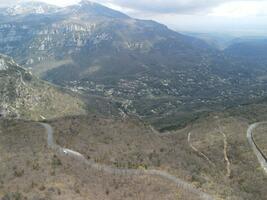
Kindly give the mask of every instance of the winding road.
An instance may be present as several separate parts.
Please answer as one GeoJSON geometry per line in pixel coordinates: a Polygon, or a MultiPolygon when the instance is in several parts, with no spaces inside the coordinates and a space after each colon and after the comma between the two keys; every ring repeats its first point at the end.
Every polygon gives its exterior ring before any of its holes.
{"type": "Polygon", "coordinates": [[[265,172],[266,174],[267,172],[267,159],[266,157],[261,150],[257,145],[254,139],[253,134],[253,130],[259,126],[263,124],[267,124],[267,122],[257,122],[259,123],[255,123],[249,126],[249,128],[247,130],[247,135],[248,141],[254,152],[257,157],[260,164],[262,168],[265,172]]]}
{"type": "Polygon", "coordinates": [[[79,161],[84,163],[92,168],[96,170],[105,172],[110,174],[119,175],[148,175],[157,176],[168,180],[172,182],[178,187],[198,196],[202,199],[205,200],[215,200],[212,196],[197,189],[189,183],[186,182],[166,172],[159,170],[151,170],[129,169],[120,169],[109,166],[96,163],[91,160],[86,159],[83,155],[78,152],[74,151],[70,149],[64,148],[54,143],[53,134],[54,132],[52,127],[48,124],[44,123],[39,123],[45,128],[47,135],[47,141],[48,147],[54,150],[62,155],[66,155],[75,159],[79,160],[79,161]]]}

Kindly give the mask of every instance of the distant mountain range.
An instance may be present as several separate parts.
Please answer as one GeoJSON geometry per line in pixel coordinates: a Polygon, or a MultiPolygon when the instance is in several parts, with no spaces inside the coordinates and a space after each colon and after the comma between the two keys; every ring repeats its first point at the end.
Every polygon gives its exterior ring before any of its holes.
{"type": "Polygon", "coordinates": [[[36,74],[49,81],[83,93],[103,96],[116,102],[122,112],[135,115],[147,120],[153,124],[165,127],[174,126],[178,121],[183,124],[183,120],[195,118],[199,114],[215,108],[219,109],[264,97],[266,88],[262,74],[266,73],[266,69],[246,62],[242,62],[238,49],[235,57],[231,46],[223,51],[200,39],[178,33],[159,23],[152,21],[134,19],[122,13],[98,4],[87,1],[83,1],[78,4],[64,8],[38,3],[25,3],[12,8],[2,9],[0,21],[0,52],[11,56],[20,64],[26,68],[30,69],[36,74]]]}
{"type": "Polygon", "coordinates": [[[222,51],[232,44],[236,38],[235,36],[225,34],[215,33],[202,33],[188,32],[184,32],[184,34],[189,35],[193,37],[199,38],[200,39],[204,41],[211,46],[218,49],[218,50],[222,50],[222,51]]]}
{"type": "Polygon", "coordinates": [[[241,58],[241,60],[257,63],[265,63],[266,65],[267,59],[267,38],[259,39],[255,39],[251,38],[253,39],[236,39],[233,43],[233,44],[228,47],[225,51],[225,52],[228,56],[237,58],[241,58]]]}
{"type": "Polygon", "coordinates": [[[0,117],[16,118],[29,119],[34,120],[43,119],[54,118],[67,115],[76,115],[85,113],[85,106],[83,102],[73,95],[66,93],[55,87],[45,82],[40,80],[35,77],[28,71],[22,68],[18,65],[10,58],[4,55],[0,55],[0,113],[0,117]]]}

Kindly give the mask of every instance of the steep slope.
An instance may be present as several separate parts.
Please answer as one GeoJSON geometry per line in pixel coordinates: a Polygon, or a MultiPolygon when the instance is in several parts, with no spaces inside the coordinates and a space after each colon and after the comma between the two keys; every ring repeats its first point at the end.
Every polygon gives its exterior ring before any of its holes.
{"type": "MultiPolygon", "coordinates": [[[[130,17],[123,14],[91,2],[83,1],[80,4],[63,8],[53,7],[42,12],[36,12],[36,4],[39,5],[38,3],[28,4],[22,4],[17,6],[22,10],[26,10],[25,12],[13,14],[8,14],[9,10],[13,10],[16,8],[6,8],[6,17],[0,20],[0,44],[1,42],[0,52],[8,55],[14,57],[17,62],[22,65],[28,67],[33,67],[33,70],[39,73],[49,70],[49,68],[57,67],[68,63],[72,63],[72,56],[74,52],[78,52],[85,44],[97,27],[104,21],[111,21],[117,19],[125,19],[130,17]]],[[[49,7],[49,5],[45,6],[41,3],[42,7],[49,7]]]]}
{"type": "MultiPolygon", "coordinates": [[[[75,67],[79,69],[79,73],[71,77],[74,80],[85,78],[94,79],[102,79],[107,76],[113,77],[115,80],[126,77],[132,76],[136,76],[141,73],[155,72],[155,74],[159,74],[164,70],[164,66],[169,70],[177,68],[191,68],[196,66],[197,61],[204,59],[210,56],[213,52],[206,44],[196,39],[181,35],[170,30],[164,26],[151,21],[142,21],[131,19],[130,20],[118,21],[114,21],[102,24],[87,42],[83,48],[76,54],[73,57],[76,64],[75,67]]],[[[52,70],[50,74],[54,73],[52,70]]]]}
{"type": "Polygon", "coordinates": [[[63,8],[56,8],[43,13],[38,13],[33,9],[28,14],[8,15],[0,19],[0,51],[15,58],[17,62],[47,80],[83,93],[103,96],[118,105],[122,112],[133,114],[156,125],[167,126],[175,126],[178,120],[182,125],[184,119],[190,120],[197,117],[201,113],[214,109],[220,109],[230,105],[235,105],[262,97],[267,85],[262,85],[258,78],[263,72],[252,68],[249,64],[243,65],[237,58],[229,58],[225,53],[221,52],[199,39],[174,32],[163,25],[152,21],[134,19],[124,14],[95,3],[83,1],[78,4],[63,8]],[[250,95],[245,94],[249,89],[250,95]]]}
{"type": "Polygon", "coordinates": [[[0,54],[0,109],[1,117],[12,117],[36,120],[44,118],[60,117],[60,116],[81,114],[84,113],[83,104],[79,99],[71,95],[63,93],[63,92],[49,84],[42,81],[33,76],[32,74],[19,66],[10,58],[0,54]]]}
{"type": "Polygon", "coordinates": [[[182,60],[184,64],[178,65],[186,67],[194,65],[202,58],[214,53],[212,49],[205,43],[197,39],[182,35],[170,30],[166,27],[153,21],[146,21],[133,19],[121,13],[98,4],[87,1],[83,1],[78,4],[64,8],[55,8],[46,12],[40,13],[36,12],[36,6],[26,4],[18,6],[30,11],[22,14],[10,15],[8,22],[2,22],[0,27],[1,39],[1,46],[0,51],[13,57],[21,64],[28,67],[33,67],[34,71],[41,73],[53,68],[64,67],[69,66],[75,74],[69,77],[68,73],[62,74],[59,81],[87,77],[88,73],[97,71],[96,66],[101,67],[99,76],[109,74],[114,71],[120,75],[130,72],[139,72],[144,69],[144,64],[149,68],[161,67],[161,65],[172,65],[172,67],[177,67],[177,63],[182,60]],[[79,68],[79,73],[75,70],[79,68]],[[157,66],[153,66],[156,62],[157,66]]]}

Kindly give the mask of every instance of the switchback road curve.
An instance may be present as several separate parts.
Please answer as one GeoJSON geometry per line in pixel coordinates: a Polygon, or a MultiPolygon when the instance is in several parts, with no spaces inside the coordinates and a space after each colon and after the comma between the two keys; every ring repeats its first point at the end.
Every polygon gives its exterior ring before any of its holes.
{"type": "Polygon", "coordinates": [[[259,126],[263,124],[267,124],[267,122],[258,122],[258,123],[251,124],[247,130],[247,138],[249,143],[253,150],[255,155],[256,155],[259,162],[263,170],[267,173],[267,159],[266,157],[258,146],[254,139],[253,135],[253,131],[259,126]]]}
{"type": "Polygon", "coordinates": [[[198,196],[203,200],[216,200],[212,196],[197,189],[189,183],[186,182],[166,172],[159,170],[151,170],[129,169],[122,169],[116,168],[109,166],[96,163],[91,160],[86,159],[83,155],[78,152],[74,151],[70,149],[64,148],[54,143],[53,135],[54,133],[53,129],[49,124],[43,123],[39,123],[45,128],[47,135],[47,141],[48,147],[63,155],[66,155],[82,162],[94,169],[96,170],[105,172],[110,174],[119,175],[148,175],[157,176],[168,180],[172,182],[178,187],[198,196]]]}

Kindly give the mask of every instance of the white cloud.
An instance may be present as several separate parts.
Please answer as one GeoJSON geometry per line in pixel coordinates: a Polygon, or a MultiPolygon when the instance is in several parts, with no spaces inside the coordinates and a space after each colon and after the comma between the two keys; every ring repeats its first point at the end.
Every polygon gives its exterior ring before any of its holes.
{"type": "MultiPolygon", "coordinates": [[[[134,12],[139,13],[137,12],[160,14],[185,14],[198,15],[200,14],[205,15],[209,14],[215,16],[238,16],[259,15],[266,14],[267,10],[267,0],[93,0],[91,1],[102,3],[118,10],[122,10],[125,12],[133,13],[134,12]]],[[[35,1],[42,1],[50,4],[54,4],[60,6],[66,6],[77,3],[81,0],[32,0],[35,1]]],[[[0,6],[6,6],[15,4],[21,1],[31,1],[29,0],[0,0],[0,6]]]]}
{"type": "Polygon", "coordinates": [[[215,8],[222,6],[222,5],[227,7],[239,6],[243,7],[247,12],[249,8],[245,6],[251,4],[255,5],[262,2],[265,3],[267,0],[95,0],[96,2],[107,3],[113,5],[122,6],[120,7],[127,8],[142,11],[156,13],[162,13],[183,14],[206,13],[215,8]]]}
{"type": "Polygon", "coordinates": [[[226,3],[214,8],[210,14],[210,15],[215,16],[234,17],[241,17],[239,18],[250,16],[266,16],[267,14],[267,1],[239,1],[235,2],[230,2],[226,3]]]}
{"type": "Polygon", "coordinates": [[[0,7],[3,7],[12,5],[18,2],[18,0],[8,0],[10,1],[4,0],[0,0],[0,7]]]}

